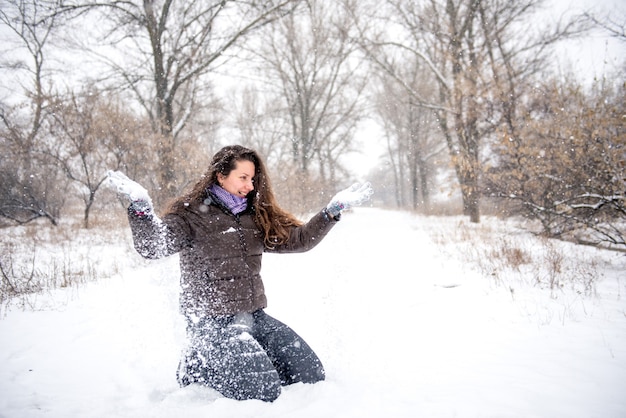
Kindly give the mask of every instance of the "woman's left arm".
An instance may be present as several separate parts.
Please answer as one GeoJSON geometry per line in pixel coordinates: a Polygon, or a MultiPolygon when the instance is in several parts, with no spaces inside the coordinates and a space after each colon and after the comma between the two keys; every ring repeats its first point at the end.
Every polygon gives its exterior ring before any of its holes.
{"type": "Polygon", "coordinates": [[[331,200],[327,207],[313,217],[305,224],[301,226],[292,228],[290,232],[290,237],[286,243],[267,250],[277,252],[302,252],[310,250],[317,245],[340,219],[342,211],[361,204],[369,199],[373,192],[370,182],[362,184],[357,183],[346,189],[336,194],[331,200]]]}
{"type": "Polygon", "coordinates": [[[289,238],[284,244],[275,246],[271,248],[266,248],[266,252],[289,253],[304,252],[309,250],[316,246],[322,240],[338,221],[340,217],[333,217],[324,209],[315,215],[306,223],[300,226],[292,227],[289,238]]]}

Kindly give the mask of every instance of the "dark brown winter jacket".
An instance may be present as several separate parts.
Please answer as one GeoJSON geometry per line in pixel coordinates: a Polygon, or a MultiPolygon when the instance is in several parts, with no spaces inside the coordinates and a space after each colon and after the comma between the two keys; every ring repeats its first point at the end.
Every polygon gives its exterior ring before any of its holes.
{"type": "Polygon", "coordinates": [[[180,252],[181,288],[180,303],[182,313],[189,318],[210,316],[231,315],[242,312],[252,312],[266,307],[267,301],[260,273],[262,253],[266,251],[282,253],[307,251],[317,245],[337,222],[323,211],[311,218],[305,225],[291,228],[290,239],[284,244],[270,249],[265,246],[262,232],[256,225],[249,210],[235,216],[215,198],[208,197],[203,204],[190,205],[182,215],[170,214],[161,219],[151,215],[140,216],[129,208],[129,219],[135,248],[144,258],[157,259],[180,252]]]}

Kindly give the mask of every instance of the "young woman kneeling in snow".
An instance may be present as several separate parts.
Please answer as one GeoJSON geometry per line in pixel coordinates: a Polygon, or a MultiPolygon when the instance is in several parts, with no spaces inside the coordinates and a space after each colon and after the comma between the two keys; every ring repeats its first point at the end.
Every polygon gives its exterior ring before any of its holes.
{"type": "Polygon", "coordinates": [[[264,163],[255,151],[239,146],[227,146],[215,154],[207,172],[189,192],[175,200],[162,218],[156,217],[147,191],[120,172],[109,172],[109,182],[122,197],[130,201],[128,212],[135,248],[144,257],[154,260],[180,252],[181,289],[180,306],[187,323],[188,344],[181,359],[177,375],[180,386],[196,383],[210,386],[228,398],[273,401],[280,395],[281,386],[299,382],[314,383],[325,379],[325,372],[320,360],[307,343],[286,325],[264,312],[267,302],[260,274],[262,252],[290,253],[307,251],[318,244],[340,218],[341,211],[366,201],[372,193],[370,184],[356,185],[337,194],[326,207],[304,224],[278,206],[273,195],[264,163]]]}

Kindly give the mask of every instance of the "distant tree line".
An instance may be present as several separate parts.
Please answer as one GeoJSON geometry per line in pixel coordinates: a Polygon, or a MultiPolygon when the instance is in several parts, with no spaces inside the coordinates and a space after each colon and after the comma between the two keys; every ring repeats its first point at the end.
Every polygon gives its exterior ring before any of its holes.
{"type": "Polygon", "coordinates": [[[626,214],[624,67],[615,69],[614,75],[590,83],[571,75],[557,74],[550,62],[559,42],[600,30],[624,42],[624,15],[599,16],[590,12],[552,23],[540,17],[544,0],[341,0],[277,0],[258,2],[183,0],[47,0],[2,0],[0,10],[0,88],[0,218],[6,223],[25,223],[44,217],[53,224],[79,205],[86,228],[94,205],[107,205],[98,199],[107,169],[120,169],[150,189],[159,208],[204,173],[209,157],[223,144],[236,142],[256,148],[268,159],[277,191],[293,211],[304,213],[326,202],[330,193],[352,181],[344,159],[359,148],[357,133],[361,122],[374,120],[381,129],[380,141],[387,153],[372,174],[379,203],[434,214],[440,204],[437,195],[460,192],[460,210],[473,222],[479,222],[482,210],[505,216],[522,215],[538,219],[545,234],[625,247],[626,214]]]}

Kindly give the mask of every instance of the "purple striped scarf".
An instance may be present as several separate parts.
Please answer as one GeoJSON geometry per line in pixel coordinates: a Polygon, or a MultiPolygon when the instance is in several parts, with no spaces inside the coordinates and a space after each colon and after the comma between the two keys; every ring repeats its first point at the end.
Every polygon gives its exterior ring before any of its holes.
{"type": "Polygon", "coordinates": [[[220,200],[223,203],[228,207],[233,214],[237,214],[243,212],[247,207],[247,199],[244,197],[237,196],[230,193],[218,185],[214,184],[210,187],[210,191],[216,195],[220,200]]]}

